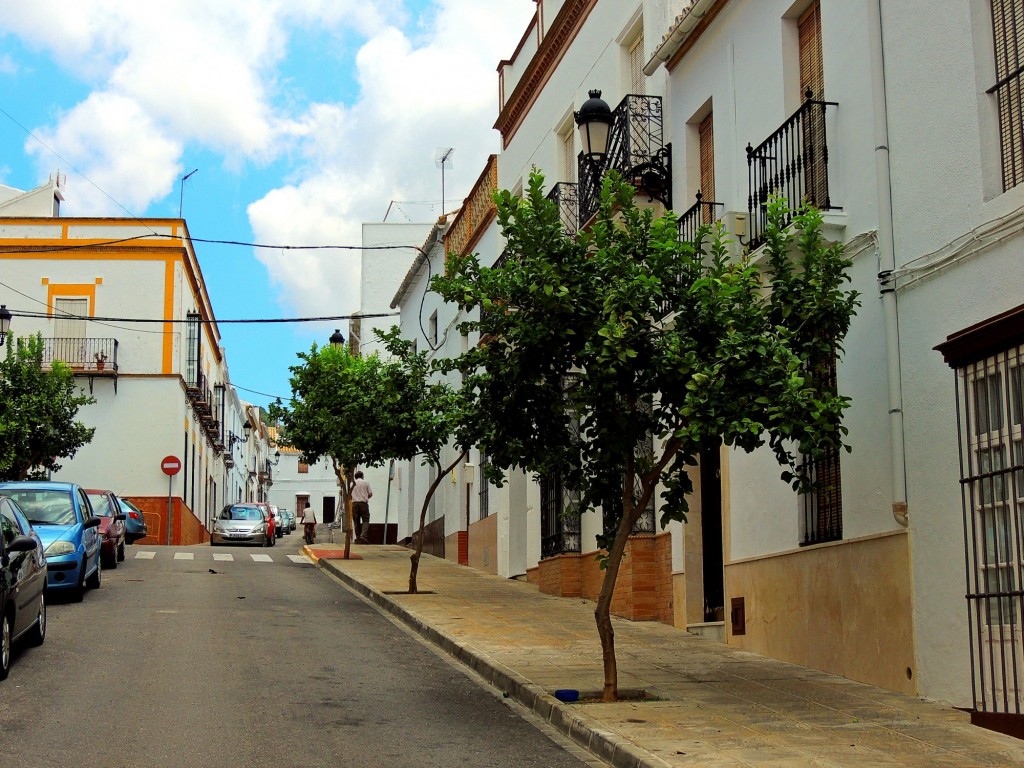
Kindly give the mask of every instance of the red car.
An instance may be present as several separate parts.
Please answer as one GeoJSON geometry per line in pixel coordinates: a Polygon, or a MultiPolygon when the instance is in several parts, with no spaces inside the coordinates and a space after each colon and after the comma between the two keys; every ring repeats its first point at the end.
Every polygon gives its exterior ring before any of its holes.
{"type": "Polygon", "coordinates": [[[98,529],[101,536],[101,550],[100,559],[102,568],[116,569],[118,562],[125,560],[126,528],[125,520],[126,516],[121,511],[115,494],[109,490],[89,489],[84,489],[92,507],[94,515],[100,518],[98,529]]]}
{"type": "Polygon", "coordinates": [[[268,546],[275,546],[277,537],[275,517],[273,511],[268,503],[260,502],[254,503],[262,512],[267,522],[267,534],[268,546]]]}

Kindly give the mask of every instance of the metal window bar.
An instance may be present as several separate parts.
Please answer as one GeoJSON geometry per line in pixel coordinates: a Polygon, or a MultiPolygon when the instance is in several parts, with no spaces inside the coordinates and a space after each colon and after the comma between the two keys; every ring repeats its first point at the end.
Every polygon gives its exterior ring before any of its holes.
{"type": "Polygon", "coordinates": [[[558,475],[547,475],[540,478],[541,502],[541,557],[545,558],[566,553],[577,553],[581,551],[579,500],[575,495],[565,491],[561,479],[558,475]]]}
{"type": "Polygon", "coordinates": [[[671,150],[664,142],[662,97],[637,94],[628,94],[613,111],[613,122],[609,132],[607,152],[600,163],[594,163],[581,153],[578,158],[579,200],[578,228],[582,228],[598,210],[601,185],[604,175],[610,170],[617,170],[635,187],[650,194],[652,199],[660,199],[667,209],[671,209],[671,150]]]}
{"type": "Polygon", "coordinates": [[[956,370],[957,423],[960,453],[966,592],[972,675],[972,692],[976,712],[1021,717],[1024,710],[1024,644],[1021,625],[1024,612],[1024,524],[1021,513],[1024,508],[1024,436],[1021,431],[1024,412],[1024,348],[1018,345],[956,370]]]}
{"type": "Polygon", "coordinates": [[[489,516],[490,512],[489,505],[489,490],[490,484],[487,479],[485,471],[489,463],[489,456],[482,451],[479,456],[479,489],[478,493],[479,505],[479,518],[483,519],[489,516]]]}
{"type": "Polygon", "coordinates": [[[802,204],[809,203],[824,211],[834,209],[829,193],[828,176],[828,148],[826,128],[826,111],[829,106],[838,106],[838,102],[816,101],[809,90],[805,93],[806,99],[798,110],[756,148],[748,144],[746,149],[749,179],[748,218],[749,247],[754,250],[762,243],[767,221],[767,202],[772,195],[780,195],[787,201],[790,212],[787,223],[802,204]]]}
{"type": "MultiPolygon", "coordinates": [[[[802,471],[811,485],[811,491],[800,495],[802,537],[801,546],[841,540],[843,536],[842,511],[842,492],[840,450],[832,449],[816,459],[806,457],[802,464],[802,471]]],[[[833,390],[837,389],[836,358],[834,353],[830,358],[812,369],[811,377],[833,390]]]]}
{"type": "Polygon", "coordinates": [[[579,230],[579,216],[578,185],[573,182],[560,182],[553,186],[547,197],[557,204],[565,235],[575,235],[579,230]]]}
{"type": "Polygon", "coordinates": [[[197,387],[201,376],[200,368],[201,352],[200,348],[201,342],[201,323],[199,314],[189,312],[186,317],[186,387],[197,387]]]}
{"type": "Polygon", "coordinates": [[[76,372],[87,371],[91,373],[100,372],[118,373],[118,340],[113,338],[56,337],[43,339],[42,363],[44,367],[52,367],[53,362],[59,361],[67,365],[76,372]]]}
{"type": "Polygon", "coordinates": [[[1024,34],[1024,12],[1019,1],[1009,0],[991,0],[996,81],[985,93],[995,95],[998,108],[1003,190],[1008,190],[1024,181],[1024,63],[1021,50],[1021,38],[1024,34]]]}

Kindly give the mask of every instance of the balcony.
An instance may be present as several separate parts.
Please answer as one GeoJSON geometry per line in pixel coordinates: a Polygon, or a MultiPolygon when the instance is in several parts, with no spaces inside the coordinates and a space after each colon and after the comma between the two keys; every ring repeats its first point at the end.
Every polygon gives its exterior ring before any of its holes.
{"type": "Polygon", "coordinates": [[[565,234],[571,236],[576,234],[579,229],[579,209],[578,186],[575,182],[561,182],[554,185],[546,197],[558,206],[560,217],[563,224],[565,234]]]}
{"type": "Polygon", "coordinates": [[[44,369],[52,367],[53,363],[59,361],[68,366],[76,376],[88,376],[90,391],[92,393],[94,377],[113,378],[116,393],[118,370],[118,339],[109,338],[56,337],[44,339],[42,362],[44,369]]]}
{"type": "Polygon", "coordinates": [[[445,252],[465,255],[471,251],[485,228],[496,215],[496,207],[492,197],[497,189],[497,155],[491,155],[484,169],[445,236],[445,252]]]}
{"type": "Polygon", "coordinates": [[[609,130],[607,151],[598,163],[581,154],[579,158],[579,227],[583,228],[598,210],[601,187],[605,173],[615,169],[637,190],[637,194],[646,196],[650,202],[660,201],[667,209],[671,209],[671,146],[664,143],[662,99],[657,96],[631,94],[626,96],[612,112],[613,121],[609,130]]]}
{"type": "Polygon", "coordinates": [[[786,223],[802,204],[809,203],[822,210],[836,210],[829,193],[826,109],[839,103],[814,100],[809,89],[803,104],[782,126],[755,148],[748,144],[746,149],[749,177],[748,222],[749,245],[752,251],[763,244],[764,232],[767,222],[767,201],[773,195],[779,195],[787,201],[791,214],[786,223]]]}

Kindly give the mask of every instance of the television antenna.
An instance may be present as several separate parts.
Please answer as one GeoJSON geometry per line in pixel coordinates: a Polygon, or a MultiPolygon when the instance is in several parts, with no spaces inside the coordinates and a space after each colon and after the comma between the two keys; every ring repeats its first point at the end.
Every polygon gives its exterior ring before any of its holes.
{"type": "Polygon", "coordinates": [[[196,168],[184,175],[180,179],[179,209],[178,219],[182,217],[183,193],[184,183],[200,169],[196,168]]]}
{"type": "Polygon", "coordinates": [[[443,215],[445,211],[445,170],[453,167],[451,159],[454,151],[453,147],[437,147],[435,154],[435,165],[441,169],[441,185],[442,189],[441,202],[441,214],[443,215]]]}

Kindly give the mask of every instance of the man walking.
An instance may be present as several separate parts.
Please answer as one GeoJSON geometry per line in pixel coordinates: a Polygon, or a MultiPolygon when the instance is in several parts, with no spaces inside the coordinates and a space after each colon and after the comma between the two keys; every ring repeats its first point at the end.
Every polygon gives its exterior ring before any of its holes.
{"type": "Polygon", "coordinates": [[[373,494],[370,485],[365,479],[362,471],[356,471],[354,477],[354,484],[351,492],[354,532],[357,536],[356,543],[367,544],[370,521],[369,500],[373,494]]]}

